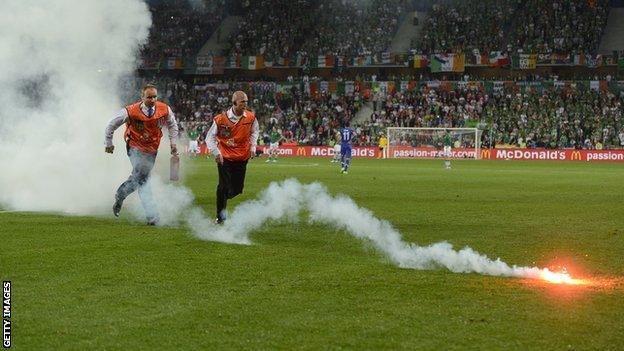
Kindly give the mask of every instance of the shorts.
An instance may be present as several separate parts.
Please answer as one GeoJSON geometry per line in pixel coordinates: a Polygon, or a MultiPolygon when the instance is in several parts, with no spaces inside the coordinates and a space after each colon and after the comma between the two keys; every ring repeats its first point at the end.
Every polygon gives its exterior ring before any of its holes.
{"type": "Polygon", "coordinates": [[[196,140],[189,140],[189,152],[199,152],[199,148],[198,143],[196,140]]]}
{"type": "Polygon", "coordinates": [[[349,145],[347,146],[341,146],[341,153],[340,151],[341,157],[345,157],[350,159],[351,157],[351,146],[349,145]]]}
{"type": "Polygon", "coordinates": [[[451,146],[444,146],[443,155],[445,157],[451,157],[452,155],[452,153],[451,146]]]}

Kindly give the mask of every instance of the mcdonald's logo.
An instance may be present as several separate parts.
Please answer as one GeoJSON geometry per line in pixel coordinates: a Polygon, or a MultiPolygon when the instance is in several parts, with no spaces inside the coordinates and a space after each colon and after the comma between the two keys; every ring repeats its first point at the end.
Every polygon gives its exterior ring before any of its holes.
{"type": "Polygon", "coordinates": [[[490,159],[491,157],[491,150],[489,149],[482,149],[480,154],[480,158],[483,159],[490,159]]]}
{"type": "Polygon", "coordinates": [[[303,147],[298,147],[296,151],[296,155],[299,156],[307,156],[307,153],[305,148],[303,147]]]}
{"type": "Polygon", "coordinates": [[[580,151],[579,151],[576,150],[571,153],[571,159],[572,161],[577,160],[581,161],[581,155],[580,151]]]}

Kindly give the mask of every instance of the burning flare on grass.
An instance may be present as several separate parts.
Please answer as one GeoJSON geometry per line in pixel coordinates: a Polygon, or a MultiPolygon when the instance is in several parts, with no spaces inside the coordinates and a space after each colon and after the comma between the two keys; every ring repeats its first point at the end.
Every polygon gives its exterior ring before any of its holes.
{"type": "Polygon", "coordinates": [[[543,269],[541,275],[541,279],[550,283],[556,284],[577,285],[584,285],[589,283],[585,280],[581,279],[576,279],[572,278],[564,266],[561,273],[552,272],[547,268],[543,269]]]}
{"type": "Polygon", "coordinates": [[[351,199],[343,195],[332,196],[321,183],[302,184],[293,178],[284,181],[271,183],[256,199],[244,202],[234,209],[232,216],[221,226],[213,225],[199,209],[191,212],[187,221],[195,236],[201,239],[251,245],[250,233],[260,228],[268,221],[283,221],[298,222],[301,211],[307,213],[309,223],[323,224],[345,232],[357,238],[369,242],[380,251],[393,263],[402,268],[425,270],[443,268],[455,273],[474,273],[495,276],[504,276],[537,280],[551,283],[572,285],[589,284],[589,281],[572,279],[565,268],[561,273],[554,272],[547,268],[517,266],[508,264],[499,259],[492,259],[468,247],[457,250],[448,242],[439,242],[424,246],[404,241],[401,234],[387,221],[375,217],[372,212],[359,206],[351,199]]]}

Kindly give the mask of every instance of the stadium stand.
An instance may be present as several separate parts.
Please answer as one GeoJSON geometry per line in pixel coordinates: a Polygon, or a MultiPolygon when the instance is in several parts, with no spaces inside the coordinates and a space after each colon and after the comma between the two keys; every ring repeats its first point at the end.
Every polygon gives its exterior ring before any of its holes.
{"type": "MultiPolygon", "coordinates": [[[[370,119],[354,123],[358,137],[355,145],[374,145],[380,134],[389,126],[410,127],[484,127],[483,145],[501,145],[527,147],[563,148],[619,148],[624,146],[624,129],[622,123],[622,97],[607,90],[551,85],[544,81],[545,88],[520,91],[516,86],[508,85],[494,90],[465,85],[429,87],[424,85],[403,92],[378,90],[371,82],[361,84],[366,89],[372,89],[378,100],[370,119]]],[[[237,82],[191,85],[178,79],[149,79],[159,85],[164,99],[171,103],[184,127],[199,128],[201,133],[209,128],[213,116],[228,108],[230,93],[241,88],[249,93],[250,104],[256,111],[263,131],[270,130],[274,126],[283,131],[290,142],[304,145],[327,145],[334,136],[342,121],[351,121],[357,112],[367,100],[364,93],[356,91],[352,94],[320,92],[314,95],[301,88],[304,84],[289,85],[289,89],[283,91],[275,82],[237,82]]]]}
{"type": "Polygon", "coordinates": [[[373,0],[368,6],[362,7],[358,2],[334,2],[330,1],[321,5],[317,11],[319,15],[311,34],[303,46],[303,50],[311,55],[320,55],[329,54],[353,56],[385,51],[390,45],[392,38],[398,27],[399,19],[404,13],[403,1],[397,0],[373,0]]]}
{"type": "Polygon", "coordinates": [[[293,59],[297,52],[313,55],[335,54],[340,55],[353,55],[383,51],[387,49],[398,26],[399,18],[404,12],[403,0],[384,1],[380,0],[373,0],[366,6],[362,6],[362,2],[325,0],[316,2],[312,1],[299,0],[294,3],[290,1],[274,1],[262,0],[255,6],[250,6],[249,11],[241,22],[229,54],[258,55],[267,55],[271,61],[279,57],[293,59]]]}
{"type": "Polygon", "coordinates": [[[599,54],[608,54],[624,47],[624,1],[619,0],[617,1],[611,1],[611,8],[610,8],[606,26],[605,25],[604,34],[600,43],[599,54]]]}
{"type": "Polygon", "coordinates": [[[298,48],[298,43],[303,42],[305,35],[316,19],[311,13],[315,12],[314,2],[303,0],[290,1],[286,0],[261,0],[252,5],[246,6],[248,11],[241,21],[237,32],[232,40],[233,44],[228,54],[259,55],[267,55],[283,57],[292,57],[298,48]]]}
{"type": "Polygon", "coordinates": [[[514,50],[520,49],[525,52],[548,53],[553,52],[576,53],[592,53],[596,52],[600,43],[600,39],[608,17],[609,0],[578,1],[556,0],[552,1],[532,0],[519,2],[514,15],[518,20],[515,27],[510,33],[510,44],[514,50]]]}
{"type": "Polygon", "coordinates": [[[153,0],[149,3],[153,23],[150,30],[149,41],[142,50],[142,57],[145,62],[154,62],[169,57],[187,57],[196,53],[220,22],[224,15],[224,0],[204,2],[209,5],[193,8],[187,0],[174,0],[170,1],[158,0],[153,0]]]}
{"type": "Polygon", "coordinates": [[[172,105],[184,127],[206,132],[214,115],[228,107],[230,94],[238,88],[247,92],[264,131],[277,127],[292,144],[329,145],[342,121],[352,121],[358,136],[355,145],[375,145],[380,132],[390,126],[421,127],[481,127],[483,145],[558,148],[624,148],[621,104],[624,96],[621,71],[616,68],[621,51],[602,57],[596,54],[605,30],[611,6],[608,0],[564,1],[516,0],[419,1],[279,0],[240,1],[227,8],[223,1],[206,1],[202,11],[192,9],[185,0],[149,2],[155,19],[150,41],[143,51],[143,60],[156,60],[174,56],[193,57],[232,7],[241,19],[233,36],[224,40],[229,43],[228,56],[263,56],[265,62],[291,61],[287,75],[275,70],[266,77],[251,68],[232,62],[228,74],[207,75],[178,70],[176,74],[144,70],[142,82],[157,81],[162,97],[172,105]],[[419,66],[412,55],[405,62],[417,70],[406,70],[404,62],[367,58],[363,66],[390,63],[396,66],[365,73],[354,60],[349,61],[349,70],[335,70],[332,63],[326,73],[310,74],[308,64],[311,56],[376,56],[388,49],[400,23],[415,11],[429,11],[418,40],[413,41],[411,55],[420,54],[427,61],[436,53],[460,53],[469,57],[467,68],[437,73],[426,65],[419,66]],[[506,68],[493,68],[488,53],[501,52],[534,54],[533,66],[507,62],[506,68]],[[547,69],[535,70],[537,64],[547,65],[547,69]],[[486,61],[470,61],[484,55],[486,61]]]}
{"type": "Polygon", "coordinates": [[[523,1],[501,0],[488,0],[482,1],[470,0],[459,2],[432,6],[422,38],[413,44],[416,51],[426,53],[471,51],[475,49],[486,53],[503,50],[514,51],[520,50],[529,53],[550,53],[554,52],[577,53],[594,53],[598,48],[608,15],[608,0],[582,1],[567,1],[559,0],[553,1],[535,0],[523,1]]]}
{"type": "Polygon", "coordinates": [[[499,50],[505,46],[505,28],[513,17],[515,2],[510,0],[469,0],[454,4],[434,5],[429,13],[420,40],[415,41],[413,49],[421,53],[460,52],[476,49],[482,52],[487,52],[499,50]]]}

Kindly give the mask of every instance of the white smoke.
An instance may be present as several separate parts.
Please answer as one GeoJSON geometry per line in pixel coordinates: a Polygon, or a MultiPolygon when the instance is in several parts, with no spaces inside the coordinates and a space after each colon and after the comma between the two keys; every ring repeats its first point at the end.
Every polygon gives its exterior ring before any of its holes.
{"type": "Polygon", "coordinates": [[[250,200],[242,203],[236,207],[231,215],[232,220],[227,220],[224,225],[215,225],[205,219],[200,210],[194,209],[188,219],[188,224],[199,239],[241,244],[250,244],[249,234],[260,227],[268,220],[284,220],[297,221],[299,213],[305,205],[300,196],[302,185],[294,180],[289,180],[282,183],[271,183],[259,196],[258,200],[250,200]]]}
{"type": "Polygon", "coordinates": [[[399,267],[423,270],[428,269],[444,268],[456,273],[475,273],[496,276],[539,278],[543,270],[536,267],[524,267],[510,266],[499,259],[493,260],[467,247],[456,252],[450,243],[442,242],[423,247],[403,241],[401,235],[389,222],[376,218],[369,210],[360,207],[351,199],[345,196],[332,197],[322,185],[318,183],[303,185],[295,180],[291,179],[278,183],[272,183],[256,199],[244,202],[234,209],[230,219],[221,227],[199,219],[201,215],[195,214],[187,219],[196,236],[202,239],[242,244],[251,244],[250,233],[259,228],[268,220],[280,220],[297,221],[299,214],[304,210],[309,212],[309,222],[326,224],[344,231],[357,238],[369,241],[399,267]]]}
{"type": "MultiPolygon", "coordinates": [[[[119,96],[138,95],[119,90],[120,79],[132,76],[136,67],[139,46],[146,42],[152,17],[144,2],[136,0],[87,0],[83,1],[67,0],[42,1],[38,0],[3,0],[0,15],[0,114],[0,207],[10,210],[53,211],[74,214],[110,214],[116,188],[129,176],[131,167],[125,152],[121,128],[115,134],[115,154],[104,154],[104,129],[108,122],[128,101],[121,101],[119,96]]],[[[175,198],[178,204],[189,203],[193,198],[184,190],[176,190],[161,181],[156,173],[153,181],[155,197],[175,198]]],[[[143,216],[141,206],[134,195],[123,208],[139,217],[143,216]]],[[[167,158],[169,142],[163,142],[160,158],[167,158]]],[[[176,216],[172,211],[162,211],[165,217],[176,216]]],[[[174,207],[171,202],[163,201],[161,206],[174,207]]]]}

